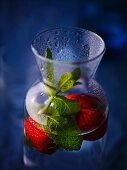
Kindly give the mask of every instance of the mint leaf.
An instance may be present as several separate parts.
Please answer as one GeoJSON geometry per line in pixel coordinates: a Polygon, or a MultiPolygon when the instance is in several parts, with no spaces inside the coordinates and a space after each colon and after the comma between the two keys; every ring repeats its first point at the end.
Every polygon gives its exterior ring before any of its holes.
{"type": "MultiPolygon", "coordinates": [[[[47,80],[47,84],[52,85],[50,86],[54,87],[55,80],[54,79],[54,70],[53,63],[47,62],[46,69],[47,80]]],[[[52,59],[52,53],[50,49],[48,48],[46,48],[46,58],[53,60],[52,59]]]]}
{"type": "Polygon", "coordinates": [[[52,102],[53,108],[57,110],[59,114],[59,115],[70,116],[75,115],[80,109],[79,103],[77,101],[68,99],[66,97],[57,95],[57,96],[53,98],[52,102]]]}
{"type": "Polygon", "coordinates": [[[73,77],[71,73],[64,73],[60,78],[58,85],[60,91],[64,92],[72,88],[75,81],[74,79],[73,81],[73,77]]]}
{"type": "Polygon", "coordinates": [[[70,118],[62,116],[49,116],[49,118],[46,126],[43,126],[43,130],[44,128],[46,132],[49,137],[53,139],[55,144],[59,147],[69,151],[75,150],[79,150],[81,146],[83,139],[83,137],[79,134],[81,133],[79,128],[77,126],[75,122],[70,118]]]}
{"type": "Polygon", "coordinates": [[[80,77],[81,75],[81,71],[80,68],[77,68],[73,70],[72,73],[73,78],[76,82],[80,77]]]}
{"type": "Polygon", "coordinates": [[[50,136],[59,147],[69,151],[76,150],[80,150],[81,145],[83,140],[83,138],[80,134],[79,136],[80,132],[80,131],[76,124],[71,119],[67,119],[68,121],[69,122],[65,124],[67,125],[63,127],[63,129],[55,131],[58,133],[50,134],[50,136]]]}
{"type": "Polygon", "coordinates": [[[50,49],[51,48],[46,48],[46,58],[53,60],[52,59],[52,53],[50,49]]]}
{"type": "Polygon", "coordinates": [[[64,92],[71,89],[79,78],[80,78],[80,73],[81,75],[80,71],[80,68],[77,68],[75,69],[71,72],[64,73],[63,76],[62,74],[58,83],[58,87],[59,91],[64,92]]]}
{"type": "Polygon", "coordinates": [[[55,96],[57,92],[55,88],[51,86],[47,85],[49,84],[44,84],[44,88],[43,86],[45,92],[49,97],[54,96],[55,96]]]}
{"type": "Polygon", "coordinates": [[[52,106],[51,105],[48,109],[47,114],[50,116],[60,116],[60,115],[57,109],[56,109],[52,106]]]}
{"type": "Polygon", "coordinates": [[[46,131],[50,134],[57,134],[57,131],[62,130],[64,127],[64,125],[65,127],[68,122],[68,118],[61,116],[57,116],[51,115],[53,116],[48,116],[47,123],[46,127],[44,124],[43,128],[46,130],[48,130],[46,131]]]}

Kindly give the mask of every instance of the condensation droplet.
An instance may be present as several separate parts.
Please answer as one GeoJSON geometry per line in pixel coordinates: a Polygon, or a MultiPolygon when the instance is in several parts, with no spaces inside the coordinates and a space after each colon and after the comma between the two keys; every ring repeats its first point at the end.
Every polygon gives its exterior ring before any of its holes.
{"type": "Polygon", "coordinates": [[[69,42],[69,38],[66,38],[66,42],[69,42]]]}
{"type": "Polygon", "coordinates": [[[58,50],[58,54],[62,53],[61,52],[61,50],[58,50]]]}
{"type": "Polygon", "coordinates": [[[55,31],[55,35],[59,35],[59,32],[57,31],[55,31]]]}
{"type": "Polygon", "coordinates": [[[47,43],[51,42],[50,41],[49,37],[47,40],[47,43]]]}
{"type": "Polygon", "coordinates": [[[76,43],[79,43],[79,39],[78,40],[77,38],[76,43]]]}
{"type": "Polygon", "coordinates": [[[59,49],[57,47],[57,53],[59,53],[59,49]]]}
{"type": "Polygon", "coordinates": [[[55,42],[55,47],[58,48],[59,46],[59,42],[57,42],[59,41],[55,42]]]}
{"type": "Polygon", "coordinates": [[[61,49],[59,49],[57,50],[58,54],[61,54],[63,50],[61,49]]]}

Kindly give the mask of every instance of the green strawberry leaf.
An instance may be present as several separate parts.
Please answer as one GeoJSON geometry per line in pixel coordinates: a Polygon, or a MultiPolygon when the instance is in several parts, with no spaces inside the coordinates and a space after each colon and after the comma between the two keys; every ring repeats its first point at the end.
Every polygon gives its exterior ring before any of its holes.
{"type": "Polygon", "coordinates": [[[69,151],[76,150],[80,150],[81,145],[83,140],[83,138],[80,134],[79,136],[80,132],[80,131],[76,124],[70,119],[66,119],[68,120],[68,124],[67,122],[63,129],[57,130],[56,133],[51,133],[50,136],[59,147],[69,151]]]}
{"type": "Polygon", "coordinates": [[[71,72],[67,72],[61,75],[60,79],[58,83],[58,87],[59,91],[64,92],[71,89],[79,78],[80,78],[80,73],[81,75],[80,70],[80,68],[77,68],[75,69],[71,72]]]}
{"type": "MultiPolygon", "coordinates": [[[[54,68],[53,63],[47,62],[46,69],[47,80],[47,84],[48,84],[53,87],[54,87],[55,82],[54,77],[54,68]]],[[[52,60],[52,53],[50,49],[48,48],[46,48],[46,58],[47,58],[51,60],[52,60]]]]}
{"type": "Polygon", "coordinates": [[[63,96],[58,96],[57,94],[57,96],[53,98],[52,102],[53,108],[57,110],[59,114],[59,115],[70,116],[74,115],[80,110],[80,106],[78,102],[74,100],[67,99],[67,98],[63,96]]]}

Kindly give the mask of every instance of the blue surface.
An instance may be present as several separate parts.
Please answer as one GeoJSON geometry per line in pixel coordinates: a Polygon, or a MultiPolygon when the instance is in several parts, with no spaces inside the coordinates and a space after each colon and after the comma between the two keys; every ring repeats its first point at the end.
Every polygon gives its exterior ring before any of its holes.
{"type": "Polygon", "coordinates": [[[125,30],[127,30],[125,23],[126,19],[126,15],[124,15],[125,8],[116,3],[117,8],[108,8],[111,3],[107,1],[102,3],[99,0],[97,4],[92,1],[82,1],[74,0],[72,6],[72,1],[63,1],[54,3],[50,1],[13,1],[6,0],[1,1],[0,12],[0,91],[0,143],[0,170],[23,170],[23,162],[22,158],[23,152],[23,106],[25,94],[29,87],[36,79],[36,75],[38,71],[35,60],[31,51],[30,46],[33,36],[41,30],[53,26],[75,26],[90,29],[100,34],[105,39],[107,47],[107,55],[105,55],[96,75],[96,78],[104,88],[108,95],[110,106],[109,127],[108,129],[106,151],[107,161],[106,163],[109,170],[127,170],[127,122],[126,124],[127,116],[126,106],[127,98],[127,75],[126,77],[127,69],[127,59],[126,54],[127,34],[125,30]]]}

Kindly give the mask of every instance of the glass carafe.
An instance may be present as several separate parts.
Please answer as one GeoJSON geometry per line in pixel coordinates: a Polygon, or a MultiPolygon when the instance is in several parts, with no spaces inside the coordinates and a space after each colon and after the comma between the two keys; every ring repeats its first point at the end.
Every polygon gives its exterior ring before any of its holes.
{"type": "Polygon", "coordinates": [[[32,42],[32,50],[35,56],[40,71],[40,75],[38,75],[37,80],[28,91],[26,95],[25,104],[24,131],[24,137],[25,141],[24,148],[24,163],[25,169],[48,170],[57,170],[61,169],[72,170],[98,170],[103,168],[104,164],[103,164],[105,157],[105,143],[108,113],[108,104],[104,90],[94,78],[95,73],[99,65],[105,51],[105,45],[103,40],[96,34],[90,31],[78,28],[56,28],[41,32],[36,36],[32,42]]]}

